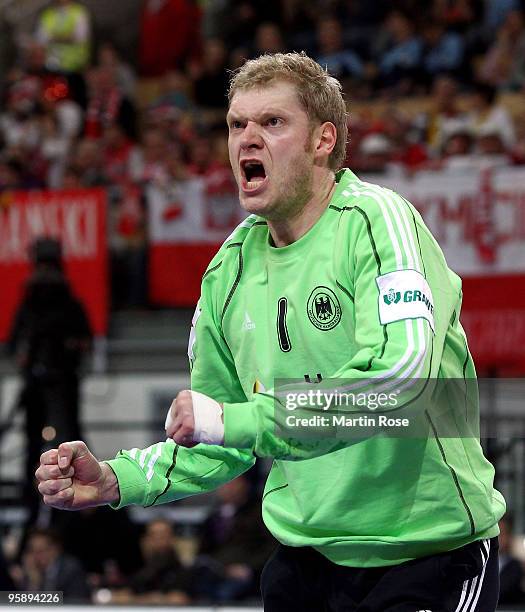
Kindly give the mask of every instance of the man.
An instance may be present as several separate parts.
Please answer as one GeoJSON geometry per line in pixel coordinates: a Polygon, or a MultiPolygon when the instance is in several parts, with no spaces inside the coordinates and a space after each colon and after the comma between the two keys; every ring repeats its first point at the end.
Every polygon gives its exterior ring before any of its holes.
{"type": "Polygon", "coordinates": [[[91,331],[85,308],[74,295],[64,269],[61,244],[56,239],[41,237],[32,244],[29,252],[33,267],[25,287],[23,296],[14,316],[7,348],[15,358],[23,379],[19,403],[25,414],[25,429],[27,440],[25,459],[25,477],[24,496],[30,511],[27,525],[33,525],[41,502],[35,489],[33,475],[42,451],[55,445],[81,436],[80,415],[80,375],[83,357],[88,353],[91,345],[91,331]]]}
{"type": "Polygon", "coordinates": [[[381,388],[391,379],[410,396],[420,380],[475,377],[474,368],[458,318],[461,300],[460,280],[447,268],[442,253],[413,207],[394,193],[362,182],[348,170],[335,173],[345,158],[347,116],[339,83],[303,54],[275,54],[247,62],[232,79],[228,117],[230,161],[239,187],[240,203],[250,215],[230,236],[206,271],[189,341],[192,390],[179,393],[165,420],[169,440],[144,450],[121,451],[115,460],[99,463],[82,442],[67,443],[43,455],[37,474],[45,503],[70,510],[107,502],[116,507],[162,503],[216,487],[248,469],[258,455],[275,458],[263,498],[263,519],[280,544],[263,571],[262,592],[267,612],[331,610],[389,612],[495,610],[497,598],[497,521],[504,510],[504,500],[493,488],[493,472],[475,436],[440,436],[441,421],[434,416],[432,405],[420,411],[434,435],[414,438],[377,435],[348,440],[331,434],[311,440],[300,438],[304,431],[280,434],[283,418],[282,401],[269,388],[280,378],[302,379],[306,387],[342,378],[360,388],[374,382],[381,388]]]}
{"type": "Polygon", "coordinates": [[[90,598],[90,589],[87,576],[76,558],[63,553],[60,539],[57,533],[47,529],[40,529],[34,528],[29,536],[23,560],[22,575],[20,586],[22,590],[34,590],[63,591],[65,603],[73,603],[88,602],[90,598]]]}
{"type": "Polygon", "coordinates": [[[521,604],[525,603],[525,595],[522,588],[523,576],[524,573],[522,563],[514,555],[512,550],[513,542],[513,524],[512,517],[507,514],[501,518],[499,525],[500,530],[499,543],[499,554],[500,604],[521,604]]]}

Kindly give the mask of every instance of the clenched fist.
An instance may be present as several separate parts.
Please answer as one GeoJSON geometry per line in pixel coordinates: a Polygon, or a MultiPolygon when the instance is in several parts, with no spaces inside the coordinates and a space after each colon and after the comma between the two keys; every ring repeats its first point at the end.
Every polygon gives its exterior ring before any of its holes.
{"type": "Polygon", "coordinates": [[[35,474],[38,481],[38,489],[47,505],[60,509],[77,510],[119,501],[120,497],[117,478],[114,473],[108,465],[97,460],[83,441],[75,441],[61,444],[57,449],[51,449],[41,455],[40,464],[35,474]]]}
{"type": "Polygon", "coordinates": [[[166,418],[165,428],[167,436],[182,446],[192,447],[199,443],[222,445],[224,440],[224,427],[222,419],[222,408],[220,404],[211,398],[201,393],[194,391],[185,390],[180,392],[171,405],[166,418]]]}

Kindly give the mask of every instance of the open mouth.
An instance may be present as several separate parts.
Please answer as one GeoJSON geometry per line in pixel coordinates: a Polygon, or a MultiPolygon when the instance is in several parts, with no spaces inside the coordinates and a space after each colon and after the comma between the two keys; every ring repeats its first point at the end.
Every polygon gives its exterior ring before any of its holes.
{"type": "Polygon", "coordinates": [[[264,166],[262,162],[255,160],[246,160],[241,162],[241,166],[243,181],[243,190],[249,192],[258,190],[265,182],[267,178],[264,166]]]}

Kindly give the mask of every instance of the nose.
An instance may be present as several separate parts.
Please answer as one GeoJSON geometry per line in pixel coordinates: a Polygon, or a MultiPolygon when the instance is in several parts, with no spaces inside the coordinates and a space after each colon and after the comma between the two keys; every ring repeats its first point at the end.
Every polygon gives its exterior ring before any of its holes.
{"type": "Polygon", "coordinates": [[[240,143],[241,149],[245,150],[253,148],[257,149],[262,148],[262,141],[260,133],[259,126],[256,122],[252,121],[248,121],[242,133],[241,141],[240,143]]]}

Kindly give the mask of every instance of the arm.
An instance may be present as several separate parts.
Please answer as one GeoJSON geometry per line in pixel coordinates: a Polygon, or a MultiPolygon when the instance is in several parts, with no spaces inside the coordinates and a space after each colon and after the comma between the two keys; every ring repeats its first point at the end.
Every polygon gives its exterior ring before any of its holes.
{"type": "MultiPolygon", "coordinates": [[[[171,501],[215,489],[249,469],[256,460],[251,451],[200,444],[187,449],[170,440],[141,450],[120,451],[115,459],[107,462],[117,475],[121,492],[120,502],[113,507],[120,507],[131,504],[150,505],[171,501]]],[[[247,401],[237,376],[232,356],[219,328],[214,313],[215,285],[220,281],[213,272],[203,278],[201,297],[193,318],[188,348],[191,371],[191,388],[221,401],[247,401]]],[[[215,259],[210,265],[211,270],[214,266],[215,259]]]]}
{"type": "MultiPolygon", "coordinates": [[[[340,391],[401,390],[401,400],[409,405],[416,399],[426,381],[437,374],[448,324],[458,299],[459,287],[452,286],[444,259],[438,246],[424,228],[417,231],[415,224],[416,217],[407,203],[390,192],[371,187],[356,200],[356,205],[346,214],[350,215],[347,229],[351,236],[340,250],[341,266],[353,295],[355,308],[355,331],[356,352],[339,370],[329,374],[332,379],[343,380],[340,391]],[[441,293],[438,308],[433,296],[441,293]]],[[[271,392],[259,395],[251,402],[224,403],[224,445],[228,447],[250,449],[257,455],[289,460],[306,459],[334,451],[357,441],[338,438],[335,430],[319,440],[313,441],[276,435],[276,425],[282,424],[287,412],[281,402],[271,392]]],[[[362,414],[363,408],[350,406],[339,409],[362,414]]],[[[331,381],[322,382],[317,388],[330,389],[331,381]]]]}
{"type": "MultiPolygon", "coordinates": [[[[83,442],[69,442],[43,454],[36,474],[45,503],[58,508],[74,510],[109,503],[114,509],[133,504],[148,506],[171,501],[215,489],[249,469],[256,460],[252,452],[201,444],[187,449],[168,440],[143,449],[121,450],[113,460],[98,462],[83,442]],[[59,464],[59,453],[63,460],[59,464]]],[[[193,319],[188,352],[190,359],[192,388],[222,400],[247,401],[237,377],[232,357],[215,321],[213,313],[213,285],[216,279],[209,277],[202,287],[202,296],[193,319]]]]}

